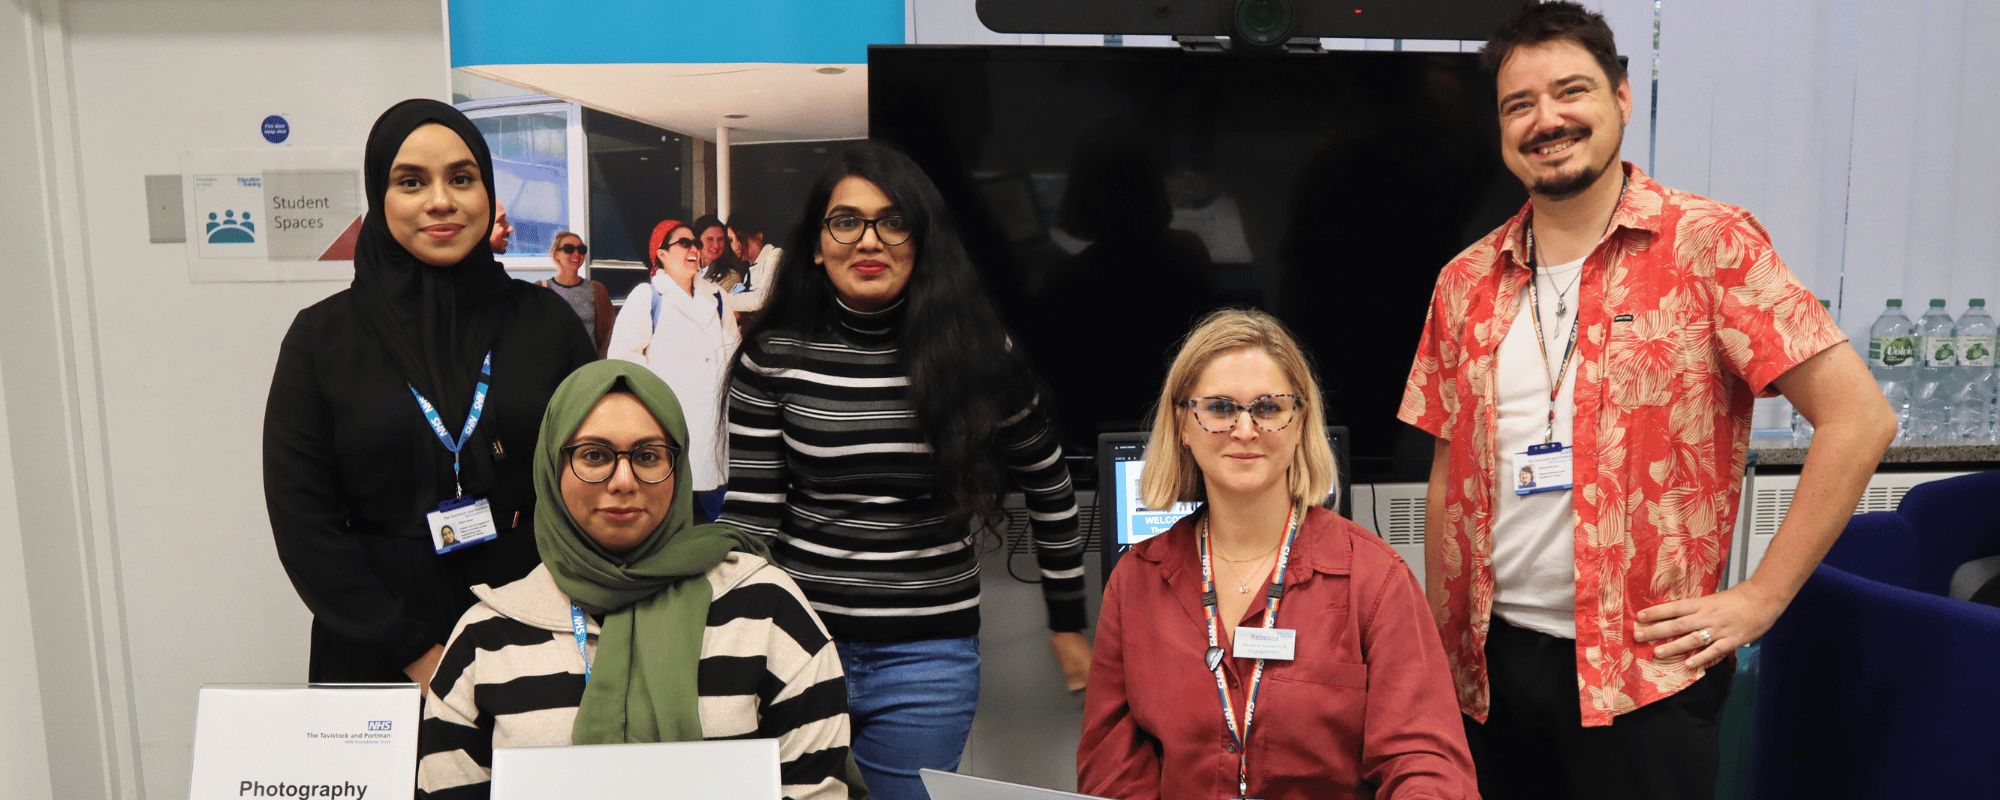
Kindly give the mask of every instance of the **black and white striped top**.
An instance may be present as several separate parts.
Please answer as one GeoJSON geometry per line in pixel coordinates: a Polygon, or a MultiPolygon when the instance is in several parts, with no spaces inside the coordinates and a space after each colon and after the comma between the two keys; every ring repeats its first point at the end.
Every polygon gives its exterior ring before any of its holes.
{"type": "MultiPolygon", "coordinates": [[[[836,649],[788,576],[753,554],[734,553],[707,574],[713,591],[697,669],[698,710],[704,739],[776,738],[779,742],[783,795],[794,800],[845,800],[849,791],[843,780],[851,735],[842,670],[836,649]]],[[[481,601],[463,615],[427,689],[419,736],[418,797],[440,800],[489,797],[492,748],[568,745],[585,688],[584,664],[570,627],[569,602],[543,566],[501,588],[473,587],[481,601]]],[[[599,627],[594,619],[587,624],[588,649],[595,658],[599,627]]]]}
{"type": "MultiPolygon", "coordinates": [[[[947,500],[938,493],[932,459],[908,396],[908,378],[898,354],[901,302],[885,310],[868,315],[842,307],[839,327],[810,336],[784,331],[768,331],[743,344],[738,356],[750,369],[737,372],[729,392],[730,481],[721,521],[770,538],[774,560],[793,576],[836,639],[879,642],[966,637],[978,634],[979,555],[965,525],[949,526],[947,500]]],[[[995,445],[1026,499],[1051,629],[1077,632],[1085,628],[1082,552],[1074,493],[1055,429],[1040,406],[1033,401],[1007,421],[995,445]]]]}

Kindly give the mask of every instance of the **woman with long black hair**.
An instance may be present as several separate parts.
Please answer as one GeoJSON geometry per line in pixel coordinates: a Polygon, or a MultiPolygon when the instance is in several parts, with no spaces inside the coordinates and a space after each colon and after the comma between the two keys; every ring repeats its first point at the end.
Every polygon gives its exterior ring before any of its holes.
{"type": "Polygon", "coordinates": [[[729,392],[730,484],[720,520],[771,538],[772,558],[795,578],[835,639],[847,675],[855,755],[875,796],[897,800],[927,797],[916,775],[918,768],[954,769],[964,748],[978,694],[979,572],[972,525],[1000,520],[999,496],[1011,483],[1026,495],[1055,652],[1073,689],[1081,688],[1088,672],[1081,551],[1072,486],[1038,382],[1010,342],[933,183],[910,158],[882,144],[864,143],[837,154],[818,175],[782,262],[762,320],[747,336],[732,368],[729,392]]]}
{"type": "Polygon", "coordinates": [[[308,679],[315,682],[427,682],[457,619],[474,601],[471,585],[503,585],[524,576],[540,562],[530,526],[534,502],[528,462],[549,397],[569,372],[597,356],[571,308],[549,292],[507,277],[488,243],[495,207],[491,156],[482,135],[462,113],[443,102],[417,99],[393,105],[376,121],[365,146],[364,183],[369,208],[357,239],[353,286],[299,312],[281,346],[267,404],[263,433],[264,488],[278,556],[313,617],[308,679]]]}

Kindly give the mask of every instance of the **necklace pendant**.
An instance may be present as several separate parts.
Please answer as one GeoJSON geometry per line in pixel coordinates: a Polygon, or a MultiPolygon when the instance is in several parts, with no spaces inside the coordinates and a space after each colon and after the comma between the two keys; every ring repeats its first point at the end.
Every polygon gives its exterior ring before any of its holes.
{"type": "Polygon", "coordinates": [[[1557,313],[1558,311],[1558,318],[1561,319],[1565,317],[1567,312],[1566,305],[1563,299],[1559,298],[1557,313]]]}
{"type": "Polygon", "coordinates": [[[1248,586],[1243,584],[1239,584],[1237,590],[1239,594],[1247,594],[1251,591],[1248,586]]]}

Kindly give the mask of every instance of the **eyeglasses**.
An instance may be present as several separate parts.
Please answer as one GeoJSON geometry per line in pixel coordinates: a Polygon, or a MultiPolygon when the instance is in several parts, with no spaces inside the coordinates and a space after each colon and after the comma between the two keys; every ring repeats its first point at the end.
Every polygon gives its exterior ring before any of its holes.
{"type": "Polygon", "coordinates": [[[689,248],[697,248],[701,245],[693,239],[684,237],[677,239],[663,242],[661,246],[663,250],[676,247],[689,248]]]}
{"type": "Polygon", "coordinates": [[[619,456],[628,458],[634,478],[648,484],[662,483],[673,476],[674,455],[672,450],[665,444],[649,444],[622,451],[599,443],[581,443],[560,448],[573,474],[580,480],[592,484],[606,482],[614,475],[619,456]]]}
{"type": "Polygon", "coordinates": [[[588,246],[580,243],[578,244],[563,244],[556,249],[566,254],[587,255],[588,251],[588,246]]]}
{"type": "Polygon", "coordinates": [[[841,244],[857,244],[869,228],[874,228],[879,241],[886,246],[900,245],[908,241],[911,235],[911,226],[907,218],[899,215],[875,219],[870,219],[854,215],[843,215],[825,218],[822,224],[835,241],[841,244]]]}
{"type": "Polygon", "coordinates": [[[1281,431],[1295,419],[1305,399],[1298,395],[1263,395],[1247,403],[1240,403],[1228,397],[1198,397],[1183,401],[1183,405],[1193,410],[1196,421],[1203,430],[1213,433],[1227,433],[1234,429],[1240,414],[1248,411],[1255,426],[1267,432],[1281,431]]]}

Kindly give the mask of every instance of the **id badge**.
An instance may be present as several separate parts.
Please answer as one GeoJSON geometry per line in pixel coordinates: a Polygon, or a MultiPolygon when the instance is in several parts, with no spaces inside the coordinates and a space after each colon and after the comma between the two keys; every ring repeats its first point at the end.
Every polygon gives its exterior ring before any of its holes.
{"type": "Polygon", "coordinates": [[[1560,442],[1551,442],[1546,444],[1532,445],[1524,452],[1515,454],[1513,458],[1514,470],[1515,493],[1522,496],[1546,492],[1569,490],[1573,484],[1572,450],[1560,442]]]}
{"type": "Polygon", "coordinates": [[[435,551],[440,554],[485,542],[497,536],[497,528],[494,523],[489,502],[483,498],[463,497],[441,503],[435,511],[427,513],[426,517],[435,551]]]}
{"type": "Polygon", "coordinates": [[[1291,660],[1295,657],[1296,630],[1290,629],[1252,627],[1241,626],[1234,633],[1234,657],[1246,659],[1291,660]]]}

